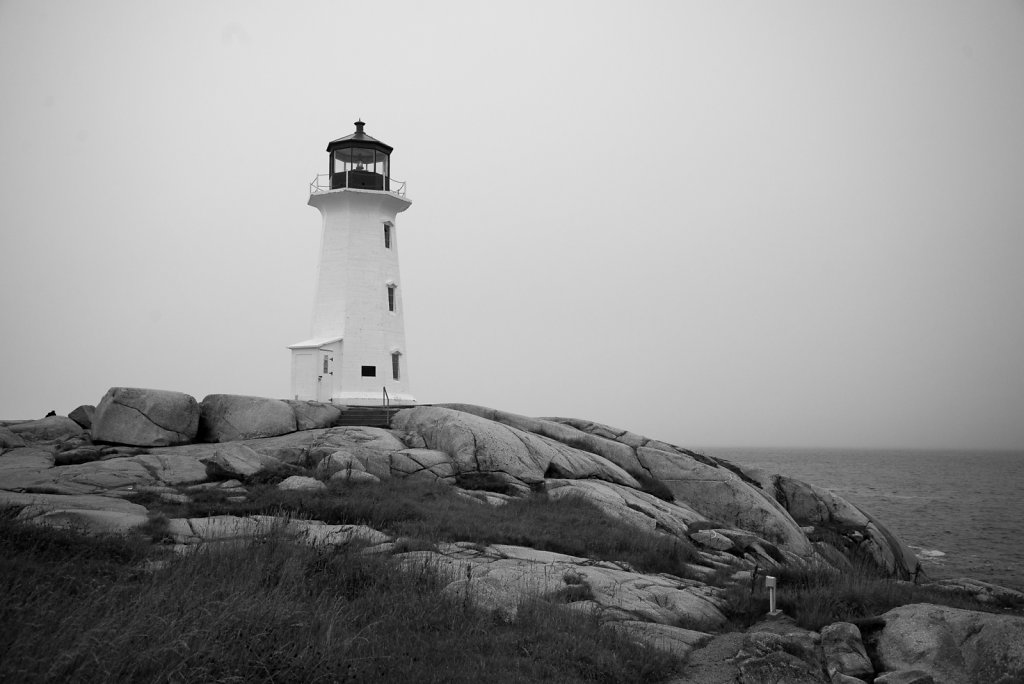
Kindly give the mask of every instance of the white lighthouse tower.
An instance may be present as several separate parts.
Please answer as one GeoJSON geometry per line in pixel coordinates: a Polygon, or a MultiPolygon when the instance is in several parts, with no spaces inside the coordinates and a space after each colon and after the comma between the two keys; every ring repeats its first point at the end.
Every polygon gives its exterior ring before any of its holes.
{"type": "Polygon", "coordinates": [[[290,346],[292,357],[292,395],[297,399],[309,399],[358,406],[380,405],[385,395],[392,404],[414,404],[409,385],[404,334],[402,285],[399,273],[397,215],[412,204],[405,196],[405,184],[391,179],[390,157],[393,148],[364,133],[364,123],[357,120],[355,133],[328,143],[329,174],[319,176],[311,183],[309,205],[318,208],[322,216],[322,236],[310,339],[290,346]]]}

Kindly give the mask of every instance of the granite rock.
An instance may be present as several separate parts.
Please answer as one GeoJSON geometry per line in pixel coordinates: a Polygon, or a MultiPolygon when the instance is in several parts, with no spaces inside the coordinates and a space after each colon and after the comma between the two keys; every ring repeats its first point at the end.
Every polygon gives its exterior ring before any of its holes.
{"type": "Polygon", "coordinates": [[[876,649],[879,661],[885,671],[918,670],[930,675],[937,684],[959,684],[965,682],[996,682],[1003,678],[1024,673],[1024,617],[985,613],[931,604],[911,604],[892,609],[882,616],[885,626],[877,638],[876,649]]]}
{"type": "Polygon", "coordinates": [[[184,393],[151,389],[117,387],[109,389],[97,406],[92,419],[92,436],[95,441],[143,447],[166,446],[187,443],[196,438],[199,421],[199,408],[194,398],[184,393]]]}
{"type": "Polygon", "coordinates": [[[249,396],[222,394],[213,394],[205,397],[200,405],[200,440],[207,442],[224,442],[276,436],[295,432],[298,426],[295,413],[289,404],[280,400],[249,396]]]}

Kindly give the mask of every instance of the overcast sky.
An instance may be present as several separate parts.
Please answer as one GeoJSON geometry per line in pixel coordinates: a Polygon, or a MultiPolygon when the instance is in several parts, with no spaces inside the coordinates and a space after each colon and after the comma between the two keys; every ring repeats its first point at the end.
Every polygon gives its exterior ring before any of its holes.
{"type": "Polygon", "coordinates": [[[290,344],[308,338],[321,225],[319,213],[307,205],[309,180],[327,170],[326,142],[350,133],[360,116],[368,133],[393,146],[392,175],[407,182],[413,206],[398,218],[410,380],[419,400],[476,403],[532,415],[566,415],[594,419],[686,445],[1024,448],[1024,5],[1020,2],[533,2],[71,2],[0,0],[0,418],[36,417],[98,402],[110,385],[285,397],[289,390],[290,344]]]}

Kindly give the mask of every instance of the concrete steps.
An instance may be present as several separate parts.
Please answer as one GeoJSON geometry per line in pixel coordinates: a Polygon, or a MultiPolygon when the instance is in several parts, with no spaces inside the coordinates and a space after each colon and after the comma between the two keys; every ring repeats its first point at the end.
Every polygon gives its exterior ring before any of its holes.
{"type": "Polygon", "coordinates": [[[354,407],[350,406],[343,408],[340,418],[335,422],[335,426],[363,426],[389,428],[391,417],[397,409],[380,407],[354,407]]]}

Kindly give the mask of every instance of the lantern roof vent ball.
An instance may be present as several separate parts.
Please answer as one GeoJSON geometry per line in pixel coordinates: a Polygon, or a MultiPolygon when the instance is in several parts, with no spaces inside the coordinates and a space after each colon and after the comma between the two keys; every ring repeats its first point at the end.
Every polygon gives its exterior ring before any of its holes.
{"type": "Polygon", "coordinates": [[[337,149],[341,149],[353,147],[368,148],[379,150],[389,155],[393,151],[392,147],[380,141],[365,133],[363,129],[365,125],[364,121],[359,120],[354,123],[356,127],[356,131],[350,135],[339,138],[330,142],[327,147],[327,152],[332,152],[337,149]]]}

